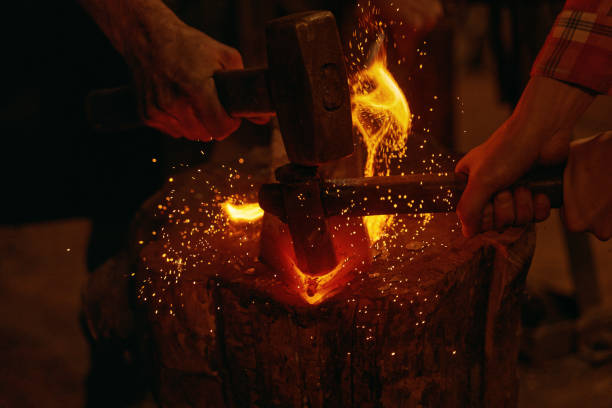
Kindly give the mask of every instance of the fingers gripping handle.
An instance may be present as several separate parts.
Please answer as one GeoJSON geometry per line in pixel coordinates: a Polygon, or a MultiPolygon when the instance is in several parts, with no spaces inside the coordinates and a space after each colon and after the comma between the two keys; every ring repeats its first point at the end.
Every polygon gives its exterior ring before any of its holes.
{"type": "MultiPolygon", "coordinates": [[[[268,81],[266,69],[260,68],[251,69],[215,72],[213,77],[219,100],[230,117],[245,118],[276,115],[268,91],[268,81]]],[[[87,97],[85,103],[85,109],[88,121],[93,129],[99,132],[108,132],[123,131],[145,126],[145,122],[141,116],[136,90],[133,86],[123,86],[118,88],[94,90],[87,97]]]]}
{"type": "MultiPolygon", "coordinates": [[[[446,175],[430,174],[418,174],[406,176],[393,176],[350,179],[324,180],[321,184],[321,200],[327,217],[338,215],[359,216],[405,213],[433,213],[454,211],[467,184],[467,177],[463,174],[451,174],[446,175]],[[388,200],[389,192],[394,196],[406,197],[399,200],[388,200]]],[[[544,194],[550,199],[552,209],[561,207],[563,200],[563,188],[562,184],[563,166],[532,171],[516,183],[509,187],[510,190],[522,185],[535,194],[544,194]]],[[[282,188],[280,184],[265,184],[259,192],[259,204],[265,211],[279,216],[282,220],[286,220],[287,215],[283,205],[282,188]]]]}
{"type": "Polygon", "coordinates": [[[514,188],[521,186],[523,186],[530,190],[534,195],[539,194],[543,194],[547,196],[550,202],[552,208],[560,208],[563,204],[563,174],[565,167],[565,163],[561,166],[548,167],[538,168],[531,171],[512,186],[514,188]]]}
{"type": "Polygon", "coordinates": [[[275,111],[269,93],[269,82],[267,69],[259,68],[227,71],[217,71],[213,76],[218,97],[223,107],[230,116],[238,118],[254,118],[264,116],[275,116],[275,111]]]}
{"type": "MultiPolygon", "coordinates": [[[[560,208],[563,204],[563,173],[565,164],[559,166],[541,167],[533,169],[515,183],[508,187],[509,190],[513,190],[518,187],[524,187],[531,191],[532,195],[542,194],[548,197],[552,208],[560,208]]],[[[460,193],[456,198],[458,202],[459,196],[465,189],[467,185],[467,176],[463,174],[459,173],[453,176],[454,180],[452,188],[454,191],[460,193]]]]}

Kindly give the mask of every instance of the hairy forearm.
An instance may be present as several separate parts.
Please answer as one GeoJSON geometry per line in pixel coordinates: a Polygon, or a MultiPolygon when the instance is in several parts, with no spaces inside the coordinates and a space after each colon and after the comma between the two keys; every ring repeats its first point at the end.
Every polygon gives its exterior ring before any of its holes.
{"type": "Polygon", "coordinates": [[[86,11],[94,20],[109,39],[118,52],[122,54],[129,63],[142,50],[161,45],[164,40],[173,35],[174,29],[183,24],[161,0],[77,0],[86,11]]]}
{"type": "Polygon", "coordinates": [[[593,101],[593,94],[581,88],[550,78],[534,76],[530,80],[522,95],[520,100],[511,117],[511,122],[523,132],[528,132],[534,137],[552,135],[560,130],[571,129],[593,101]]]}

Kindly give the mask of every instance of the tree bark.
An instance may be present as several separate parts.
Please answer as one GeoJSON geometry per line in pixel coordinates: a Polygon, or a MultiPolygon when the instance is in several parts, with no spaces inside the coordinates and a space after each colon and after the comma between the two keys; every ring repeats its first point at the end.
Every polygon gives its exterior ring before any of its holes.
{"type": "Polygon", "coordinates": [[[319,304],[309,305],[278,277],[278,272],[258,260],[260,224],[229,238],[213,241],[215,258],[208,264],[182,270],[180,278],[170,283],[162,255],[168,251],[168,241],[150,234],[164,225],[154,210],[167,196],[192,197],[180,203],[195,209],[204,196],[194,197],[190,172],[178,179],[146,204],[136,223],[131,251],[135,274],[135,290],[130,296],[139,298],[137,315],[142,322],[155,368],[157,401],[164,407],[514,407],[517,403],[517,367],[520,300],[535,243],[534,229],[510,229],[502,233],[483,234],[469,240],[462,237],[455,214],[436,215],[425,227],[417,217],[403,217],[397,223],[405,232],[375,249],[371,264],[353,272],[352,279],[319,304]]]}

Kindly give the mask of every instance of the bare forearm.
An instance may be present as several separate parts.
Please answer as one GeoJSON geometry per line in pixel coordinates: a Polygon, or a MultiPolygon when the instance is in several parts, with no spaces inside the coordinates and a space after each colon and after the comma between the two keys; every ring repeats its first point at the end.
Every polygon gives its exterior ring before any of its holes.
{"type": "Polygon", "coordinates": [[[204,141],[220,140],[232,133],[240,126],[240,120],[229,116],[219,101],[213,78],[214,72],[221,70],[243,69],[242,58],[238,51],[219,42],[182,22],[161,0],[77,0],[92,17],[124,58],[130,67],[141,120],[146,124],[172,136],[204,141]]]}
{"type": "Polygon", "coordinates": [[[549,199],[534,196],[529,192],[520,192],[502,191],[515,182],[535,164],[548,165],[558,164],[566,160],[569,151],[572,129],[576,122],[592,102],[593,95],[580,88],[546,77],[534,76],[530,80],[519,102],[512,115],[486,142],[472,150],[457,164],[456,171],[469,175],[468,185],[457,207],[457,211],[463,225],[464,235],[471,236],[484,229],[490,229],[493,224],[497,228],[533,220],[540,221],[548,216],[550,208],[549,199]],[[483,218],[483,208],[489,206],[488,216],[483,218]],[[493,204],[488,204],[494,195],[496,196],[493,204]]]}
{"type": "Polygon", "coordinates": [[[86,11],[94,20],[109,39],[115,48],[131,63],[134,56],[141,50],[161,45],[165,38],[169,37],[176,27],[183,24],[170,9],[160,0],[77,0],[86,11]]]}
{"type": "Polygon", "coordinates": [[[532,138],[542,136],[545,140],[560,130],[571,129],[589,106],[594,98],[593,94],[580,88],[551,78],[534,76],[530,80],[523,93],[521,98],[510,119],[510,123],[519,128],[524,132],[531,133],[532,138]]]}

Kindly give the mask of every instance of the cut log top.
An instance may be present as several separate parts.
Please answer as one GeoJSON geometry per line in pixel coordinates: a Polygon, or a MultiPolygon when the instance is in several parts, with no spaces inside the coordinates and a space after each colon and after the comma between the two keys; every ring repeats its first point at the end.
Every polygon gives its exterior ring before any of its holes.
{"type": "MultiPolygon", "coordinates": [[[[130,255],[140,320],[144,322],[156,366],[157,398],[165,406],[232,407],[442,407],[515,406],[517,393],[516,362],[518,347],[519,299],[535,241],[533,230],[516,228],[466,239],[462,237],[455,214],[436,215],[424,225],[424,218],[398,217],[388,236],[380,240],[371,250],[365,249],[361,220],[352,220],[349,227],[336,230],[339,235],[355,233],[356,254],[351,254],[350,245],[339,248],[349,267],[338,272],[338,287],[321,285],[316,288],[332,288],[314,305],[298,279],[292,279],[291,263],[282,261],[290,244],[284,224],[272,217],[249,223],[228,222],[219,204],[233,194],[254,203],[259,182],[225,168],[203,169],[191,170],[173,180],[145,204],[134,224],[130,255]],[[258,258],[263,248],[267,265],[258,258]]],[[[335,219],[329,222],[337,226],[347,222],[335,219]]]]}

